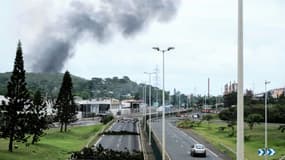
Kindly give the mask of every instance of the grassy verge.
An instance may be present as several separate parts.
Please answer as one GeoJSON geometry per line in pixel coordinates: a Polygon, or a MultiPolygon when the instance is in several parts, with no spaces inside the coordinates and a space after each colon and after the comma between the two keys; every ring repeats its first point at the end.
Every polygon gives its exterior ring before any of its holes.
{"type": "Polygon", "coordinates": [[[26,147],[25,144],[19,143],[16,144],[19,145],[19,149],[15,149],[13,153],[7,151],[8,144],[8,140],[0,139],[0,160],[39,160],[61,160],[66,159],[70,156],[70,152],[79,150],[83,148],[86,144],[97,132],[101,130],[104,125],[99,124],[94,126],[73,127],[66,133],[60,133],[58,129],[49,129],[46,136],[42,137],[40,143],[26,147]]]}
{"type": "MultiPolygon", "coordinates": [[[[212,144],[221,151],[228,155],[234,159],[235,159],[235,155],[234,151],[236,150],[236,138],[229,136],[230,129],[228,128],[226,123],[216,121],[211,123],[208,126],[207,122],[203,122],[199,127],[193,127],[191,130],[201,136],[212,144]],[[226,127],[224,131],[217,129],[220,127],[226,127]]],[[[255,126],[251,131],[245,123],[245,136],[248,137],[245,143],[245,155],[246,159],[251,160],[261,160],[265,158],[257,155],[258,148],[264,148],[264,128],[263,124],[255,126]]],[[[277,160],[285,155],[285,133],[282,133],[277,129],[279,125],[275,124],[268,124],[268,148],[272,148],[276,151],[275,155],[268,158],[270,160],[277,160]]]]}

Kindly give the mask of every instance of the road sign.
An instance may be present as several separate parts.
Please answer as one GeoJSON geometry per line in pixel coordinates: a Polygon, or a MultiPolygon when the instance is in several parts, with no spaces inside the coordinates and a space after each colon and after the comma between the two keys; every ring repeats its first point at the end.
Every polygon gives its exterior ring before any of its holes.
{"type": "Polygon", "coordinates": [[[258,156],[263,156],[267,155],[272,156],[276,153],[274,149],[270,148],[269,149],[268,148],[266,153],[266,150],[267,149],[258,149],[258,156]]]}
{"type": "Polygon", "coordinates": [[[263,149],[258,149],[258,156],[262,156],[265,155],[265,150],[263,149]]]}
{"type": "Polygon", "coordinates": [[[275,154],[275,150],[270,148],[267,150],[267,155],[272,156],[275,154]]]}

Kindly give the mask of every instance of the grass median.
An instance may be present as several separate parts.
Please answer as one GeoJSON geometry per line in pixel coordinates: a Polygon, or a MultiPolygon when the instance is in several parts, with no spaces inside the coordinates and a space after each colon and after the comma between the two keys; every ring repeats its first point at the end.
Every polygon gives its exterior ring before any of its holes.
{"type": "Polygon", "coordinates": [[[0,160],[52,160],[65,160],[70,156],[70,152],[75,151],[81,150],[88,142],[92,138],[94,138],[94,135],[101,130],[101,129],[105,125],[99,124],[98,125],[88,126],[73,127],[68,130],[68,132],[64,133],[59,132],[59,129],[49,129],[46,133],[48,134],[41,138],[40,143],[33,145],[29,145],[28,147],[24,144],[15,142],[19,146],[18,149],[14,149],[14,152],[11,153],[7,151],[8,143],[8,139],[0,139],[0,160]]]}
{"type": "MultiPolygon", "coordinates": [[[[210,123],[202,122],[199,127],[197,125],[188,130],[190,130],[197,134],[212,144],[218,149],[224,153],[235,159],[236,141],[236,136],[229,136],[230,131],[231,129],[227,127],[227,124],[221,121],[215,121],[210,123]],[[219,129],[224,127],[224,130],[219,129]]],[[[257,152],[259,148],[264,148],[264,125],[262,124],[256,125],[251,131],[245,122],[245,156],[247,160],[263,160],[265,157],[258,156],[257,152]]],[[[280,132],[278,129],[279,125],[277,124],[268,124],[268,147],[273,148],[277,153],[273,156],[269,156],[268,159],[271,160],[277,160],[285,155],[285,133],[280,132]]],[[[191,123],[190,121],[187,123],[191,123]]]]}

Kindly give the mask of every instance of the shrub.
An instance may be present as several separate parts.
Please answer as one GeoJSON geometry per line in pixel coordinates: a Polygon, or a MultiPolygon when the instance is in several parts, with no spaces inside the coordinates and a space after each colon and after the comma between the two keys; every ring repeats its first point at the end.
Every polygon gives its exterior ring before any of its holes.
{"type": "Polygon", "coordinates": [[[177,122],[177,127],[182,128],[190,128],[194,127],[194,124],[195,122],[188,119],[186,120],[184,120],[177,122]]]}
{"type": "Polygon", "coordinates": [[[247,142],[251,140],[251,135],[245,135],[245,142],[247,142]]]}
{"type": "Polygon", "coordinates": [[[135,151],[131,152],[127,150],[125,151],[116,151],[109,149],[104,149],[100,144],[95,150],[91,148],[83,148],[81,151],[73,152],[71,156],[71,160],[111,160],[143,160],[143,153],[139,151],[135,151]]]}
{"type": "Polygon", "coordinates": [[[115,118],[111,115],[106,115],[108,116],[103,116],[100,122],[104,124],[106,124],[114,119],[115,118]]]}

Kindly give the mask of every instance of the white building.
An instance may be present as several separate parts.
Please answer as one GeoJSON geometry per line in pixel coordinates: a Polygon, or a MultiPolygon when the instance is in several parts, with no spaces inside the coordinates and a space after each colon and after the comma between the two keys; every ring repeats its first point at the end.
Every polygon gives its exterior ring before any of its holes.
{"type": "Polygon", "coordinates": [[[111,113],[115,115],[119,112],[120,108],[120,104],[119,100],[114,99],[110,99],[100,100],[92,99],[90,100],[79,100],[75,101],[76,103],[79,107],[78,116],[77,118],[83,118],[92,117],[98,115],[105,115],[109,113],[111,113]]]}
{"type": "Polygon", "coordinates": [[[141,100],[123,100],[122,103],[122,114],[127,114],[134,113],[142,111],[142,109],[141,109],[144,105],[143,106],[143,101],[141,100]]]}

